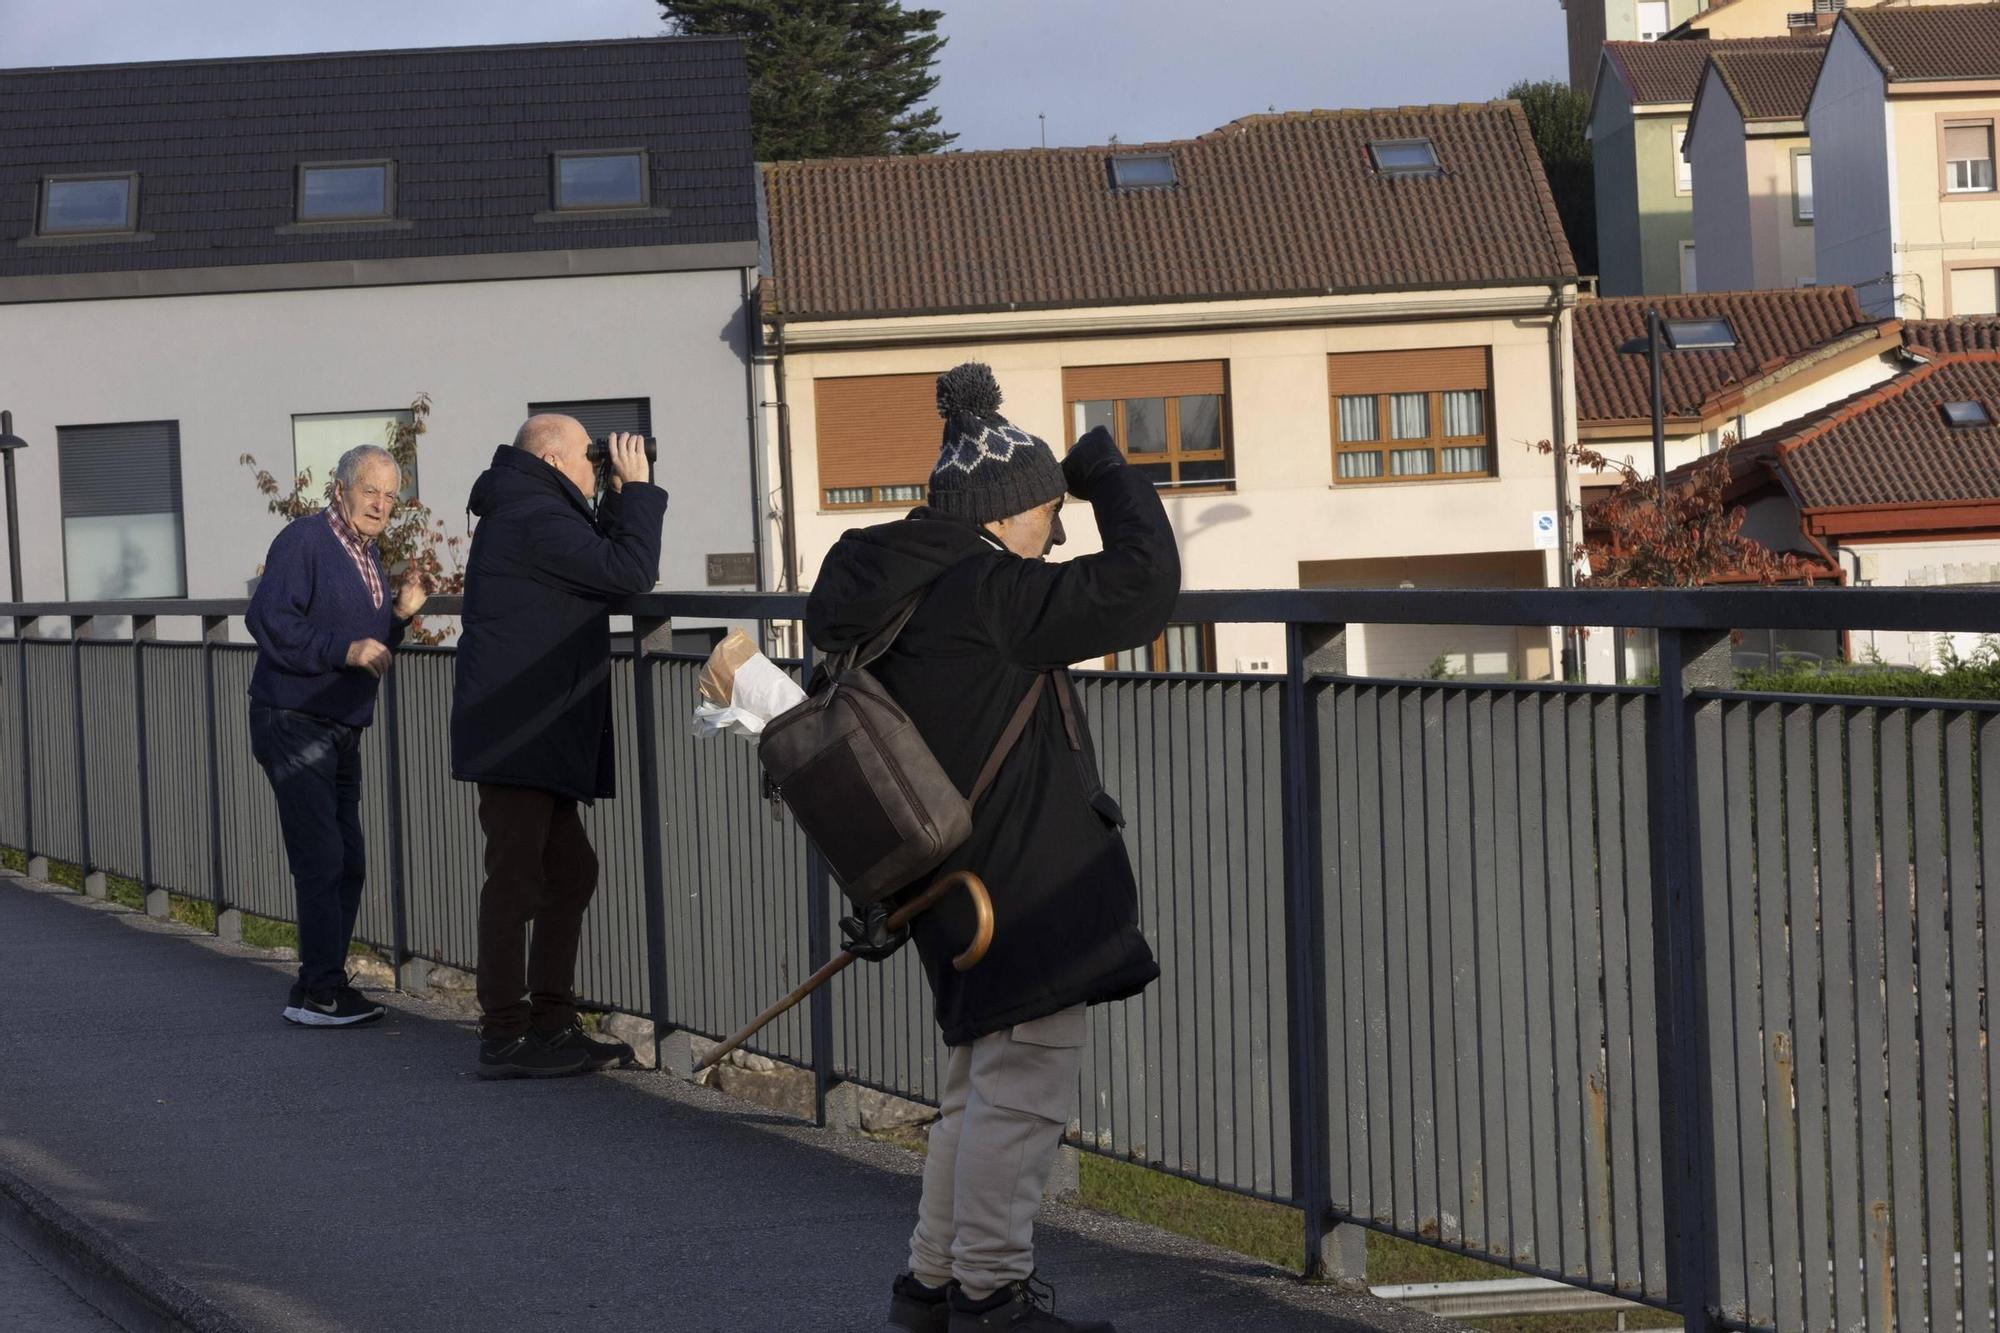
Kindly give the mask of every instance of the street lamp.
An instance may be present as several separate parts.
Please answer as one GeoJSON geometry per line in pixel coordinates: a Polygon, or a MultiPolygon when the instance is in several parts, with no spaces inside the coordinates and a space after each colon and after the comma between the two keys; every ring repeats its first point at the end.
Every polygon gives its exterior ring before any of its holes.
{"type": "Polygon", "coordinates": [[[0,411],[0,460],[4,460],[4,483],[8,540],[11,601],[18,603],[23,601],[14,454],[27,446],[27,442],[13,433],[11,411],[0,411]]]}
{"type": "Polygon", "coordinates": [[[1619,347],[1620,353],[1647,355],[1650,361],[1651,411],[1654,462],[1661,514],[1665,516],[1667,492],[1662,371],[1662,351],[1689,352],[1736,350],[1739,341],[1732,324],[1725,316],[1663,319],[1655,306],[1647,311],[1648,331],[1645,337],[1628,340],[1619,347]]]}

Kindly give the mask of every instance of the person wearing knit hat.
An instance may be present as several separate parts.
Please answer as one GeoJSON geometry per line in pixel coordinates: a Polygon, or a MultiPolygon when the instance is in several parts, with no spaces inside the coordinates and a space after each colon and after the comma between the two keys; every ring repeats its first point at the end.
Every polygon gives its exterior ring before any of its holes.
{"type": "Polygon", "coordinates": [[[1137,881],[1119,829],[1125,820],[1099,777],[1083,710],[1065,667],[1153,641],[1164,629],[1179,591],[1180,565],[1171,527],[1151,481],[1127,463],[1108,431],[1093,429],[1059,460],[1048,444],[1000,415],[1001,391],[989,367],[969,362],[939,377],[936,398],[945,429],[926,504],[900,520],[848,533],[826,557],[808,600],[806,633],[825,655],[873,643],[908,610],[905,625],[871,668],[960,790],[969,792],[1031,688],[1041,690],[1026,727],[973,808],[973,835],[932,873],[975,872],[991,893],[995,932],[984,960],[961,974],[950,961],[972,927],[969,908],[955,895],[918,918],[904,938],[886,935],[887,903],[841,923],[850,948],[878,962],[912,937],[924,964],[950,1060],[943,1076],[907,1268],[893,1280],[887,1328],[905,1333],[1112,1333],[1112,1324],[1056,1316],[1052,1292],[1036,1275],[1032,1223],[1066,1125],[1076,1110],[1087,1007],[1140,994],[1160,973],[1139,925],[1137,881]],[[1104,550],[1059,563],[1046,558],[1063,537],[1059,512],[1067,496],[1091,505],[1104,550]]]}

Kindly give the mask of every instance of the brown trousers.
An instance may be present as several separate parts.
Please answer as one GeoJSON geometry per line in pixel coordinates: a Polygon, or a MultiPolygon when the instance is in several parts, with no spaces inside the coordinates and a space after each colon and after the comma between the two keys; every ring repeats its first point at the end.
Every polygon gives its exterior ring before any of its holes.
{"type": "Polygon", "coordinates": [[[577,802],[542,790],[482,783],[478,787],[478,814],[486,840],[478,932],[477,996],[483,1013],[482,1036],[513,1038],[533,1028],[545,1031],[561,1030],[575,1020],[574,976],[583,919],[598,882],[599,862],[583,828],[577,802]]]}

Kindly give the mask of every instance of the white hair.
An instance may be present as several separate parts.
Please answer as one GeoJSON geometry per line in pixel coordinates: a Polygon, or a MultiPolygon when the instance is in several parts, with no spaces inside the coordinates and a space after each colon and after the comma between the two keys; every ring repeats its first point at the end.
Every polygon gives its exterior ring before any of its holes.
{"type": "Polygon", "coordinates": [[[401,479],[401,469],[392,453],[380,445],[366,444],[354,447],[342,454],[334,469],[333,478],[344,487],[351,486],[364,464],[377,460],[385,462],[396,469],[399,487],[401,479]]]}

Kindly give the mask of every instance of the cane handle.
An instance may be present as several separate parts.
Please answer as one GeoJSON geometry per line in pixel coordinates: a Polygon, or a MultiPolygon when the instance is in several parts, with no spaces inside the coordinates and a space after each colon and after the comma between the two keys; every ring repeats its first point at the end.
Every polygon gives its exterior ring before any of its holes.
{"type": "Polygon", "coordinates": [[[953,967],[960,972],[968,971],[982,960],[990,947],[994,932],[993,910],[988,890],[978,875],[970,871],[961,870],[941,878],[891,915],[887,924],[891,932],[901,929],[916,917],[934,906],[955,888],[963,886],[971,902],[975,917],[975,928],[972,941],[953,960],[953,967]]]}

